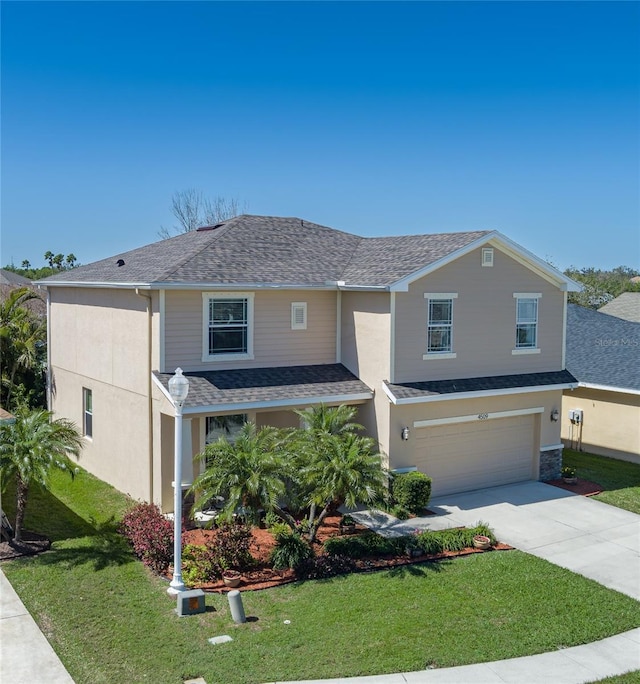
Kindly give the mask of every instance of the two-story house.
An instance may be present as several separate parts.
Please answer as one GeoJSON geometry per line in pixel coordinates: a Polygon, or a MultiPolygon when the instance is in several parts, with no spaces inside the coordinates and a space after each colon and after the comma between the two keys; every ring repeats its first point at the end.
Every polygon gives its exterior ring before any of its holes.
{"type": "Polygon", "coordinates": [[[296,426],[300,423],[293,409],[320,403],[358,405],[360,421],[379,444],[391,470],[416,468],[432,476],[434,495],[530,479],[549,479],[559,474],[562,448],[558,418],[563,390],[576,385],[564,362],[567,292],[580,286],[496,231],[365,238],[297,219],[245,215],[62,273],[42,282],[48,292],[50,393],[51,409],[81,426],[87,441],[81,465],[121,490],[172,511],[174,413],[167,382],[179,366],[191,382],[185,406],[183,473],[193,474],[193,456],[221,434],[231,436],[247,419],[259,425],[296,426]]]}

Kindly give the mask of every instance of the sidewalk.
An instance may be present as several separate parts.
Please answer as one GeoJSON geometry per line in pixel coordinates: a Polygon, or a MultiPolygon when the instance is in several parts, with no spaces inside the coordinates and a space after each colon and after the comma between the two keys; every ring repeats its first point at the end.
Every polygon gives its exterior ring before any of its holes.
{"type": "Polygon", "coordinates": [[[0,682],[8,684],[75,684],[47,640],[0,569],[0,682]]]}

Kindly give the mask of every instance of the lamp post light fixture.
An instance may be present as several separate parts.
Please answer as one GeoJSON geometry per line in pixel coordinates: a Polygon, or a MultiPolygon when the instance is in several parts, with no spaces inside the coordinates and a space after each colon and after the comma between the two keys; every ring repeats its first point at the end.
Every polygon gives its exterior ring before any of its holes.
{"type": "Polygon", "coordinates": [[[173,576],[168,590],[169,594],[178,594],[186,589],[182,579],[181,569],[182,495],[182,418],[183,406],[189,391],[189,381],[183,374],[181,368],[177,368],[174,375],[168,382],[170,395],[174,405],[175,413],[174,470],[174,554],[173,576]]]}
{"type": "Polygon", "coordinates": [[[551,411],[550,416],[550,420],[553,422],[557,422],[559,419],[559,411],[555,408],[551,411]]]}
{"type": "Polygon", "coordinates": [[[401,437],[403,441],[407,441],[409,439],[410,431],[409,427],[405,426],[402,430],[401,433],[401,437]]]}

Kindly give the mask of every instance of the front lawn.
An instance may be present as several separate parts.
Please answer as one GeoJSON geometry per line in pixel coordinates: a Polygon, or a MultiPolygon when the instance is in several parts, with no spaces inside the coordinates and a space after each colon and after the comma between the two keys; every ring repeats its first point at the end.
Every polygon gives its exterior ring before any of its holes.
{"type": "Polygon", "coordinates": [[[286,679],[324,678],[416,670],[431,666],[442,667],[528,655],[593,641],[640,626],[640,603],[546,562],[517,551],[491,552],[443,562],[295,584],[260,592],[243,592],[247,623],[237,626],[231,621],[225,596],[207,595],[207,613],[178,619],[174,600],[166,594],[167,583],[148,573],[115,532],[111,512],[120,516],[127,499],[83,471],[73,484],[56,475],[53,495],[40,492],[32,498],[25,527],[51,536],[54,542],[51,552],[2,564],[3,570],[54,646],[77,684],[130,682],[179,683],[187,678],[201,676],[209,683],[253,683],[286,679]],[[233,642],[212,647],[206,639],[227,633],[233,642]]]}
{"type": "Polygon", "coordinates": [[[640,465],[629,462],[572,450],[564,448],[563,455],[563,465],[574,467],[578,477],[598,483],[606,490],[594,497],[603,502],[640,514],[640,465]]]}

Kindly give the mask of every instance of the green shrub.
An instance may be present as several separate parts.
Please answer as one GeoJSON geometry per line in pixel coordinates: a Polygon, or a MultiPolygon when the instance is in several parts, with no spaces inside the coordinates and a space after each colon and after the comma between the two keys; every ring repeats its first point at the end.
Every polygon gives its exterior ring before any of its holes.
{"type": "MultiPolygon", "coordinates": [[[[479,522],[475,528],[455,528],[436,531],[425,531],[417,533],[415,537],[418,546],[425,554],[434,555],[440,554],[444,551],[462,551],[463,549],[473,547],[473,537],[477,535],[483,535],[488,537],[491,541],[492,545],[496,543],[496,539],[494,534],[490,527],[485,523],[479,522]]],[[[407,536],[402,538],[409,539],[407,536]]]]}
{"type": "Polygon", "coordinates": [[[401,552],[405,549],[405,544],[402,537],[390,539],[381,536],[373,532],[369,532],[361,535],[340,537],[333,537],[326,540],[324,544],[324,548],[327,554],[344,556],[354,559],[376,556],[393,555],[401,552]]]}
{"type": "Polygon", "coordinates": [[[441,553],[444,549],[441,535],[434,531],[426,531],[417,535],[418,542],[418,546],[425,554],[434,555],[441,553]]]}
{"type": "Polygon", "coordinates": [[[190,544],[185,546],[182,552],[182,576],[184,581],[187,586],[192,586],[209,582],[221,576],[221,569],[215,551],[215,544],[203,545],[194,545],[190,544]]]}
{"type": "Polygon", "coordinates": [[[429,502],[431,494],[431,484],[432,480],[426,474],[416,471],[395,475],[392,482],[392,496],[395,503],[407,509],[410,513],[419,514],[426,508],[429,502]]]}
{"type": "Polygon", "coordinates": [[[224,523],[218,529],[212,544],[212,553],[214,553],[217,561],[222,569],[228,569],[243,570],[252,566],[256,562],[249,550],[252,539],[251,529],[246,524],[230,523],[224,523]]]}
{"type": "Polygon", "coordinates": [[[296,571],[308,560],[313,557],[314,553],[310,546],[299,534],[287,527],[276,535],[276,545],[270,555],[270,561],[274,568],[279,570],[288,569],[292,569],[296,571]]]}
{"type": "Polygon", "coordinates": [[[355,569],[355,564],[353,560],[345,556],[337,555],[321,555],[309,559],[302,563],[297,570],[298,576],[303,579],[322,579],[344,574],[348,574],[355,569]]]}
{"type": "Polygon", "coordinates": [[[395,517],[400,520],[406,520],[410,518],[410,511],[405,507],[399,504],[395,504],[390,508],[389,513],[395,517]]]}

